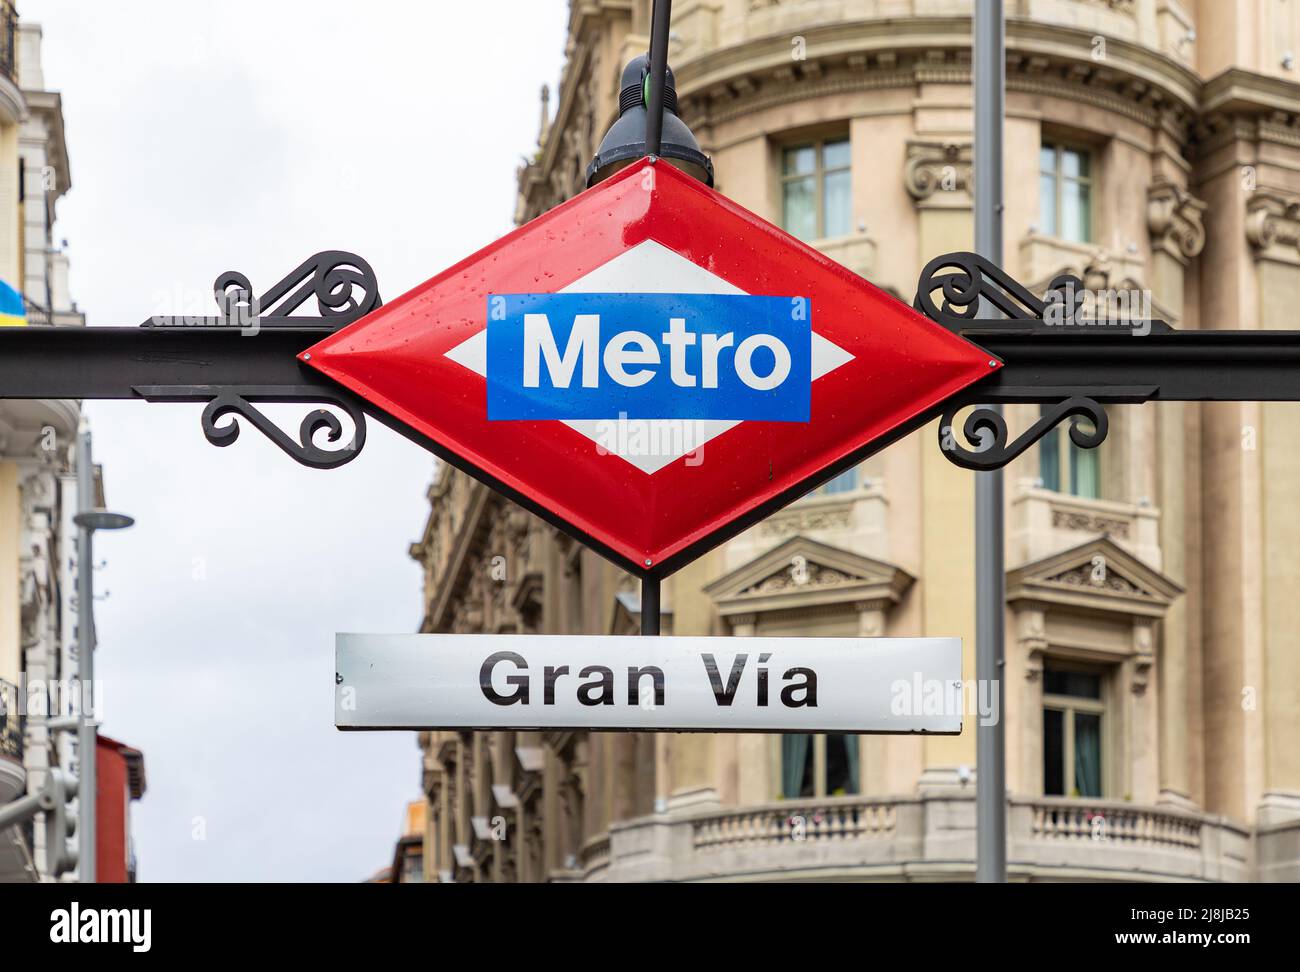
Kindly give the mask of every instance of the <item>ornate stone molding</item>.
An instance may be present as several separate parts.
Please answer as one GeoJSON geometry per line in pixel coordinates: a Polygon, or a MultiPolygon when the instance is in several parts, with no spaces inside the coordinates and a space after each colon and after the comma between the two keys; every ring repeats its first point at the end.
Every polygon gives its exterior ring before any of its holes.
{"type": "Polygon", "coordinates": [[[970,143],[909,140],[904,171],[904,184],[907,191],[918,204],[924,204],[936,198],[947,201],[949,205],[969,207],[972,164],[972,148],[970,143]]]}
{"type": "Polygon", "coordinates": [[[805,509],[795,508],[789,511],[777,514],[761,522],[759,531],[763,537],[784,537],[789,535],[821,530],[839,530],[851,528],[852,523],[852,506],[847,504],[829,508],[805,509]]]}
{"type": "Polygon", "coordinates": [[[1129,579],[1115,572],[1106,570],[1103,561],[1097,564],[1091,563],[1080,564],[1068,570],[1045,578],[1047,583],[1105,591],[1140,597],[1151,597],[1151,592],[1141,588],[1129,579]]]}
{"type": "Polygon", "coordinates": [[[1025,655],[1026,663],[1024,675],[1027,681],[1036,682],[1040,680],[1043,672],[1044,657],[1049,645],[1046,635],[1045,615],[1042,609],[1024,608],[1016,612],[1018,642],[1025,655]]]}
{"type": "Polygon", "coordinates": [[[1135,625],[1133,642],[1134,650],[1134,668],[1131,688],[1134,693],[1139,695],[1144,694],[1149,684],[1151,670],[1155,663],[1155,656],[1152,627],[1150,624],[1135,625]]]}
{"type": "Polygon", "coordinates": [[[1258,260],[1274,260],[1300,266],[1300,198],[1264,190],[1260,190],[1252,194],[1247,202],[1246,234],[1258,260]]]}
{"type": "MultiPolygon", "coordinates": [[[[911,35],[920,43],[910,48],[894,23],[886,18],[812,25],[800,32],[807,42],[807,59],[791,65],[788,33],[754,38],[688,59],[676,72],[683,118],[699,130],[794,101],[932,82],[961,83],[970,82],[969,18],[923,18],[927,32],[911,35]]],[[[1061,98],[1119,114],[1183,140],[1195,110],[1196,78],[1185,68],[1142,48],[1124,44],[1111,45],[1109,63],[1100,66],[1091,59],[1090,37],[1082,30],[1054,37],[1049,45],[1042,25],[1014,19],[1008,23],[1007,88],[1009,92],[1061,98]]]]}
{"type": "Polygon", "coordinates": [[[1007,575],[1007,598],[1009,603],[1038,610],[1060,609],[1125,616],[1135,623],[1162,618],[1172,602],[1184,592],[1181,586],[1115,543],[1109,536],[1103,536],[1009,571],[1007,575]]]}
{"type": "Polygon", "coordinates": [[[760,595],[784,592],[796,589],[811,589],[839,586],[858,582],[864,579],[796,555],[788,568],[784,567],[742,591],[740,596],[760,595]]]}
{"type": "Polygon", "coordinates": [[[1130,522],[1124,518],[1106,516],[1082,511],[1055,509],[1052,512],[1052,525],[1054,529],[1059,529],[1099,534],[1107,534],[1127,540],[1130,534],[1130,522]]]}
{"type": "Polygon", "coordinates": [[[1199,255],[1207,240],[1203,220],[1206,204],[1181,187],[1161,178],[1148,190],[1148,226],[1154,251],[1165,252],[1183,264],[1199,255]]]}
{"type": "Polygon", "coordinates": [[[801,535],[796,535],[707,585],[703,591],[712,598],[720,613],[734,624],[741,615],[747,618],[778,611],[861,610],[861,604],[882,611],[898,602],[915,578],[901,568],[823,543],[801,535]]]}

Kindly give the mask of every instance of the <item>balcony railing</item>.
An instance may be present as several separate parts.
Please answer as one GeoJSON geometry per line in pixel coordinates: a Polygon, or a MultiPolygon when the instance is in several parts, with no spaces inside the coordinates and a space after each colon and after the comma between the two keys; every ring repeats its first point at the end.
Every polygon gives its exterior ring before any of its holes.
{"type": "Polygon", "coordinates": [[[1201,847],[1204,821],[1200,815],[1154,808],[1137,807],[1112,801],[1080,802],[1076,799],[1045,800],[1032,803],[1032,839],[1039,840],[1106,840],[1120,843],[1197,849],[1201,847]]]}
{"type": "Polygon", "coordinates": [[[753,847],[806,841],[810,842],[866,839],[892,835],[896,825],[896,805],[891,801],[880,801],[862,797],[824,798],[816,802],[784,801],[736,811],[719,813],[693,822],[693,846],[697,852],[737,847],[753,847]]]}
{"type": "Polygon", "coordinates": [[[17,82],[16,43],[18,16],[13,3],[9,0],[0,0],[0,74],[12,82],[17,82]]]}
{"type": "Polygon", "coordinates": [[[23,759],[24,739],[24,721],[19,701],[19,691],[17,686],[0,678],[0,756],[7,757],[21,764],[23,759]]]}
{"type": "MultiPolygon", "coordinates": [[[[792,800],[738,807],[707,807],[675,813],[657,813],[612,825],[608,850],[600,839],[591,841],[593,866],[586,869],[586,879],[611,881],[826,880],[968,879],[974,875],[976,818],[973,793],[967,788],[959,792],[939,791],[904,797],[848,796],[792,800]]],[[[1008,857],[1017,880],[1141,880],[1244,881],[1254,875],[1249,830],[1218,815],[1120,800],[1043,797],[1010,798],[1008,809],[1008,857]]],[[[1296,857],[1280,839],[1270,860],[1257,862],[1271,874],[1294,874],[1296,857]]]]}

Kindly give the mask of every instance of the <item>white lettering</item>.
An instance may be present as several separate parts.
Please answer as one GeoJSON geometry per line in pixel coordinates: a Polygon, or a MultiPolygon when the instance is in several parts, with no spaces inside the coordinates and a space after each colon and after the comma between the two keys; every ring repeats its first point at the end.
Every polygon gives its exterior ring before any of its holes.
{"type": "Polygon", "coordinates": [[[722,335],[707,333],[703,335],[702,348],[703,363],[702,368],[702,384],[704,388],[718,388],[718,357],[721,351],[734,345],[734,335],[729,332],[722,335]]]}
{"type": "Polygon", "coordinates": [[[654,369],[644,368],[630,374],[625,367],[630,364],[643,364],[658,365],[660,361],[659,351],[647,334],[637,331],[624,331],[614,336],[605,348],[604,357],[604,368],[617,383],[626,387],[638,387],[652,380],[655,374],[654,369]],[[630,349],[629,345],[637,345],[637,350],[630,349]]]}
{"type": "Polygon", "coordinates": [[[134,952],[148,952],[151,947],[151,909],[80,909],[79,902],[73,900],[69,909],[57,909],[51,912],[50,940],[54,943],[130,943],[134,952]]]}
{"type": "MultiPolygon", "coordinates": [[[[600,353],[600,314],[576,314],[565,348],[561,354],[547,313],[524,314],[523,388],[540,388],[542,364],[544,360],[551,388],[568,389],[581,365],[581,385],[585,388],[598,388],[600,364],[617,384],[634,389],[653,381],[663,360],[660,348],[646,331],[626,330],[615,334],[600,353]]],[[[784,384],[792,369],[792,356],[786,344],[775,335],[759,333],[748,336],[737,346],[734,332],[719,334],[688,331],[685,317],[670,318],[668,331],[661,333],[662,346],[666,347],[671,381],[676,387],[715,389],[719,387],[719,361],[723,351],[735,347],[733,367],[741,382],[756,391],[770,391],[784,384]],[[761,347],[770,350],[773,359],[769,372],[761,377],[754,368],[753,356],[761,347]],[[699,343],[701,350],[701,370],[698,377],[688,372],[686,349],[699,343]]]]}
{"type": "Polygon", "coordinates": [[[586,388],[598,388],[598,369],[597,350],[599,343],[599,315],[589,314],[576,315],[563,356],[559,353],[547,314],[524,314],[524,353],[523,386],[530,388],[539,387],[540,357],[544,355],[553,388],[568,388],[580,357],[582,362],[582,386],[586,388]]]}
{"type": "Polygon", "coordinates": [[[763,391],[771,390],[781,385],[788,376],[791,368],[791,358],[789,350],[783,342],[771,335],[757,334],[744,339],[736,350],[735,359],[736,371],[742,382],[752,389],[763,391]],[[774,360],[772,371],[765,377],[761,378],[754,372],[751,359],[754,352],[758,347],[766,347],[771,350],[774,360]]]}
{"type": "Polygon", "coordinates": [[[669,331],[662,335],[662,341],[670,350],[670,370],[673,383],[680,387],[694,387],[697,379],[686,371],[685,348],[695,344],[697,339],[696,335],[685,330],[685,318],[671,318],[669,331]]]}

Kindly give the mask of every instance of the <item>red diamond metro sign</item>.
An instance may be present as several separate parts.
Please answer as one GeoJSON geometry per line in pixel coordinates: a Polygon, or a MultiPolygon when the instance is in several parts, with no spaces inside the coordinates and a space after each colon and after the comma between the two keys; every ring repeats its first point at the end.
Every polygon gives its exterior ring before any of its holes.
{"type": "Polygon", "coordinates": [[[999,362],[798,240],[672,167],[646,160],[564,203],[307,350],[301,359],[348,388],[438,455],[511,497],[636,574],[665,575],[933,417],[944,400],[1001,366],[999,362]]]}

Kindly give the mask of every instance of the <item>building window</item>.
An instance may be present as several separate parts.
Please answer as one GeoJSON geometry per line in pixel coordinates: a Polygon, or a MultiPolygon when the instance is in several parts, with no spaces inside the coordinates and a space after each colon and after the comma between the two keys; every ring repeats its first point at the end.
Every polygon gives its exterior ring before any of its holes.
{"type": "Polygon", "coordinates": [[[1104,710],[1102,676],[1099,672],[1047,664],[1044,669],[1043,750],[1044,795],[1102,797],[1103,748],[1102,737],[1104,710]]]}
{"type": "Polygon", "coordinates": [[[844,734],[788,734],[781,737],[781,788],[783,798],[791,798],[846,795],[859,793],[859,741],[857,736],[844,734]]]}
{"type": "Polygon", "coordinates": [[[1058,144],[1043,143],[1040,152],[1040,198],[1042,231],[1046,234],[1067,241],[1083,243],[1092,242],[1091,158],[1087,151],[1058,144]]]}
{"type": "Polygon", "coordinates": [[[782,198],[783,228],[803,241],[847,235],[851,232],[852,214],[850,140],[845,137],[785,147],[782,153],[782,198]]]}
{"type": "MultiPolygon", "coordinates": [[[[1100,498],[1100,466],[1098,449],[1083,449],[1074,444],[1068,433],[1069,422],[1048,432],[1039,444],[1040,470],[1039,476],[1045,489],[1091,499],[1100,498]]],[[[1040,413],[1045,412],[1048,406],[1040,406],[1040,413]]]]}

